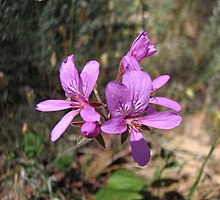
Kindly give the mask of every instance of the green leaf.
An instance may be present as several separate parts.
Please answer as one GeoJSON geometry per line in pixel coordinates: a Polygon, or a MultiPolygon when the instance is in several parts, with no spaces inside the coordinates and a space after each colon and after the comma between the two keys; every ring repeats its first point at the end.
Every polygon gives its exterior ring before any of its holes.
{"type": "Polygon", "coordinates": [[[105,149],[106,148],[104,139],[103,138],[101,134],[100,134],[96,137],[96,141],[105,149]]]}
{"type": "Polygon", "coordinates": [[[40,155],[40,154],[44,148],[44,146],[42,138],[37,134],[35,134],[31,132],[30,132],[26,134],[24,138],[24,151],[25,153],[28,158],[33,158],[40,155]]]}
{"type": "Polygon", "coordinates": [[[77,145],[81,145],[80,144],[87,141],[88,140],[92,140],[87,138],[82,134],[81,134],[78,139],[77,141],[77,145]]]}
{"type": "Polygon", "coordinates": [[[26,170],[34,167],[35,165],[35,161],[33,160],[29,160],[28,162],[26,161],[21,161],[20,163],[26,170]]]}
{"type": "Polygon", "coordinates": [[[11,159],[15,158],[15,153],[12,151],[8,151],[6,154],[7,161],[8,160],[13,160],[11,159]]]}
{"type": "Polygon", "coordinates": [[[128,130],[127,132],[126,130],[125,132],[121,134],[121,144],[125,144],[124,143],[126,140],[129,134],[128,130]]]}
{"type": "Polygon", "coordinates": [[[160,167],[158,166],[157,166],[154,173],[155,179],[161,179],[162,175],[162,172],[160,167]]]}
{"type": "Polygon", "coordinates": [[[174,161],[166,163],[165,168],[169,168],[176,167],[180,165],[178,161],[174,161]]]}
{"type": "Polygon", "coordinates": [[[132,173],[128,171],[124,170],[117,170],[119,171],[115,171],[109,179],[108,182],[108,188],[110,188],[116,190],[124,191],[129,192],[139,192],[143,187],[145,183],[144,182],[142,179],[136,176],[132,173]]]}
{"type": "Polygon", "coordinates": [[[174,153],[171,151],[167,150],[163,148],[162,148],[160,152],[160,155],[162,159],[167,160],[171,158],[171,157],[175,157],[174,153]]]}
{"type": "Polygon", "coordinates": [[[74,162],[74,160],[73,156],[66,155],[66,156],[61,157],[60,159],[56,161],[56,166],[60,169],[66,172],[70,170],[73,162],[74,162]]]}
{"type": "Polygon", "coordinates": [[[95,200],[137,200],[142,199],[142,195],[141,195],[136,192],[123,191],[119,191],[108,188],[104,188],[99,191],[98,192],[95,196],[95,200]]]}
{"type": "Polygon", "coordinates": [[[128,171],[124,170],[118,170],[113,173],[109,179],[107,184],[107,188],[102,189],[96,193],[95,198],[97,200],[104,200],[102,199],[109,200],[135,200],[142,199],[142,195],[139,194],[140,190],[142,189],[145,184],[142,179],[136,176],[132,173],[128,171]]]}

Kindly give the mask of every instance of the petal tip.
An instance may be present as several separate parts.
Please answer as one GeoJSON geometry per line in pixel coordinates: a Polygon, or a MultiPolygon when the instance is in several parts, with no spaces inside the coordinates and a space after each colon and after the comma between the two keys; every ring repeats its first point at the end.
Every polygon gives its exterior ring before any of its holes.
{"type": "Polygon", "coordinates": [[[178,112],[182,110],[182,108],[180,104],[176,109],[175,111],[178,112]]]}
{"type": "Polygon", "coordinates": [[[182,117],[179,115],[177,115],[178,119],[178,127],[182,121],[182,117]]]}
{"type": "Polygon", "coordinates": [[[143,167],[149,163],[150,159],[147,160],[143,162],[139,162],[135,161],[137,162],[139,166],[143,167]]]}
{"type": "Polygon", "coordinates": [[[167,81],[171,78],[170,75],[165,75],[163,76],[167,78],[167,81]]]}
{"type": "Polygon", "coordinates": [[[132,129],[131,128],[130,140],[130,144],[131,146],[133,159],[137,162],[139,166],[145,166],[150,160],[151,155],[150,154],[150,150],[141,133],[132,129]]]}
{"type": "Polygon", "coordinates": [[[52,133],[51,135],[51,141],[54,142],[60,137],[56,138],[58,137],[55,137],[52,133]]]}
{"type": "Polygon", "coordinates": [[[65,64],[69,61],[74,61],[74,54],[72,54],[68,56],[63,60],[62,64],[63,63],[65,64]]]}

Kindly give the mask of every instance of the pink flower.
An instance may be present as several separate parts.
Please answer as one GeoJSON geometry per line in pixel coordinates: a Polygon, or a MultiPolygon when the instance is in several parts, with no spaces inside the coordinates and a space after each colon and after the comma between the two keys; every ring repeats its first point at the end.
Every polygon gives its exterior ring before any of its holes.
{"type": "Polygon", "coordinates": [[[139,63],[142,59],[143,59],[152,55],[156,53],[157,51],[157,49],[155,48],[153,43],[150,43],[147,32],[143,31],[141,31],[141,32],[138,36],[134,41],[127,55],[135,57],[139,63]]]}
{"type": "MultiPolygon", "coordinates": [[[[176,102],[168,98],[164,97],[153,97],[149,99],[149,103],[154,104],[160,105],[167,108],[171,109],[177,112],[178,112],[181,110],[181,106],[176,102]]],[[[123,68],[124,71],[121,72],[124,72],[120,74],[122,74],[127,71],[135,70],[142,71],[142,69],[136,59],[132,56],[124,56],[121,61],[123,68]]],[[[161,75],[153,80],[152,83],[152,88],[151,93],[155,92],[157,90],[166,84],[170,78],[170,76],[168,75],[161,75]]]]}
{"type": "Polygon", "coordinates": [[[177,127],[180,123],[182,119],[179,115],[171,111],[156,112],[152,107],[148,105],[150,101],[150,94],[152,90],[152,84],[150,76],[145,72],[137,70],[126,71],[122,78],[122,83],[116,82],[111,82],[107,85],[106,90],[106,101],[109,111],[111,114],[112,118],[102,124],[101,129],[103,132],[113,134],[120,134],[128,130],[130,134],[130,143],[132,150],[132,154],[134,159],[140,166],[144,166],[149,162],[150,158],[150,152],[149,148],[142,135],[140,129],[144,126],[155,128],[168,130],[177,127]]]}
{"type": "Polygon", "coordinates": [[[65,100],[47,100],[40,103],[36,105],[36,109],[43,112],[56,111],[67,109],[73,109],[67,113],[53,129],[51,133],[51,140],[56,141],[63,133],[67,128],[74,118],[74,117],[80,113],[81,117],[87,122],[96,122],[100,120],[100,115],[96,112],[94,107],[90,105],[89,97],[96,83],[99,73],[99,63],[96,61],[91,61],[86,64],[83,69],[79,77],[77,69],[74,63],[74,55],[71,55],[64,60],[61,66],[60,71],[60,77],[61,85],[66,94],[68,98],[65,100]]]}

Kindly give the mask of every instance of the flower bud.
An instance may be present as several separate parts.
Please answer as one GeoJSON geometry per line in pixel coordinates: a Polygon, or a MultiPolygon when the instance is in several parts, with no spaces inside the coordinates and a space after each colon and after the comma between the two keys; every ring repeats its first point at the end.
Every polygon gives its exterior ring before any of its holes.
{"type": "Polygon", "coordinates": [[[100,127],[97,122],[86,122],[82,125],[81,130],[81,131],[85,137],[90,138],[95,138],[100,132],[100,127]]]}
{"type": "Polygon", "coordinates": [[[130,50],[127,54],[127,55],[134,56],[137,60],[139,62],[143,59],[152,55],[156,53],[157,51],[157,49],[155,48],[153,43],[150,43],[147,32],[143,31],[141,31],[141,32],[135,40],[132,45],[130,50]]]}

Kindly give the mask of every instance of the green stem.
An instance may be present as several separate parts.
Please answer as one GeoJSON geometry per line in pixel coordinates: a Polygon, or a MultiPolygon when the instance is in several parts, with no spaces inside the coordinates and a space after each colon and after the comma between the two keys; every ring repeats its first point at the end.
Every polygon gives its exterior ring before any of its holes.
{"type": "Polygon", "coordinates": [[[217,142],[220,135],[220,130],[219,130],[215,137],[215,138],[213,142],[210,150],[204,161],[197,177],[193,185],[190,190],[188,195],[188,199],[191,200],[196,189],[203,173],[205,167],[215,148],[217,142]]]}

